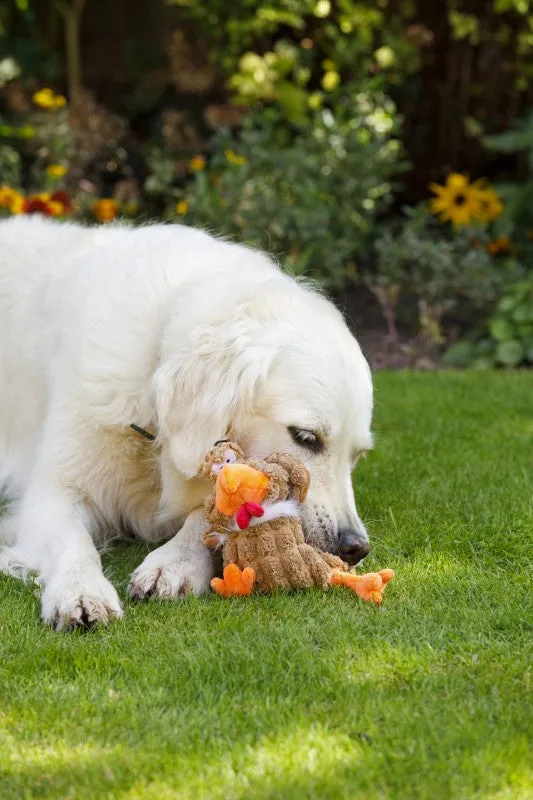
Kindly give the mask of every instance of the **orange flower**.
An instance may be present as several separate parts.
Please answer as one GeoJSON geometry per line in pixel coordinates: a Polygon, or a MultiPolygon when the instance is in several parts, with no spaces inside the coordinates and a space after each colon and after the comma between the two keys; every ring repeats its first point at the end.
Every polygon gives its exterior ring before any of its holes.
{"type": "Polygon", "coordinates": [[[65,191],[59,190],[51,194],[47,192],[30,195],[26,200],[24,204],[24,213],[30,214],[37,213],[41,213],[47,216],[58,217],[65,216],[72,211],[73,205],[71,200],[65,191]]]}
{"type": "Polygon", "coordinates": [[[55,201],[50,200],[47,205],[49,212],[50,216],[59,217],[63,215],[63,208],[62,204],[55,201]]]}
{"type": "Polygon", "coordinates": [[[176,205],[176,213],[181,216],[185,215],[188,211],[189,206],[188,205],[187,201],[182,199],[176,205]]]}
{"type": "Polygon", "coordinates": [[[94,203],[92,206],[92,212],[94,216],[98,221],[103,223],[113,221],[117,215],[118,211],[118,204],[114,199],[106,198],[102,198],[94,203]]]}
{"type": "Polygon", "coordinates": [[[36,197],[29,197],[25,202],[24,209],[24,213],[29,214],[37,213],[41,213],[48,216],[52,216],[51,209],[46,201],[36,197]]]}
{"type": "Polygon", "coordinates": [[[24,213],[28,214],[39,213],[49,216],[59,216],[55,213],[56,209],[50,204],[51,194],[46,192],[47,193],[39,193],[31,195],[25,200],[24,209],[24,213]]]}
{"type": "Polygon", "coordinates": [[[16,190],[8,186],[0,186],[0,208],[6,208],[13,214],[19,214],[23,212],[24,208],[24,197],[16,190]]]}
{"type": "Polygon", "coordinates": [[[63,216],[68,214],[73,211],[74,205],[72,200],[66,191],[60,189],[53,192],[50,196],[50,201],[57,205],[61,206],[61,215],[63,216]]]}
{"type": "Polygon", "coordinates": [[[510,238],[507,236],[501,236],[494,240],[490,241],[487,245],[487,250],[490,255],[494,256],[500,254],[498,253],[509,251],[511,244],[510,238]]]}

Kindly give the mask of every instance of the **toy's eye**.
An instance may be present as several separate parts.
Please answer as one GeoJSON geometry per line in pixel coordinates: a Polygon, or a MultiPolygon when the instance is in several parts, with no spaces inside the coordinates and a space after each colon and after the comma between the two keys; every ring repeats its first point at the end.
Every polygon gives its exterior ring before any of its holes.
{"type": "Polygon", "coordinates": [[[236,462],[237,458],[236,454],[231,450],[227,450],[224,454],[224,463],[228,464],[236,462]]]}
{"type": "Polygon", "coordinates": [[[217,475],[222,469],[224,465],[225,464],[219,463],[218,464],[214,464],[212,468],[212,472],[217,475]]]}

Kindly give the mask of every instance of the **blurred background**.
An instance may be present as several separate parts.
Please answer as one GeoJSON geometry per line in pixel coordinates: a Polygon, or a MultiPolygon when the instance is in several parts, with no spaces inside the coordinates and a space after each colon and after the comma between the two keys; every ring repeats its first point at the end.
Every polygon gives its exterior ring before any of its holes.
{"type": "Polygon", "coordinates": [[[533,8],[529,0],[275,0],[0,0],[0,216],[37,213],[94,224],[123,219],[128,225],[158,218],[198,226],[268,250],[289,270],[317,280],[346,312],[374,366],[472,366],[479,369],[533,365],[533,8]]]}

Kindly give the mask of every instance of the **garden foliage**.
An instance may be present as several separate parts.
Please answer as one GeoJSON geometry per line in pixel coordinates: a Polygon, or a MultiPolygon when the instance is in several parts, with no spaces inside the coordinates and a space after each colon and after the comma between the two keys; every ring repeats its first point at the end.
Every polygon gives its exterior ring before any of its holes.
{"type": "Polygon", "coordinates": [[[268,4],[242,0],[157,0],[149,15],[141,0],[117,0],[106,12],[82,0],[11,0],[0,8],[0,216],[30,212],[103,223],[117,218],[182,220],[271,251],[291,272],[310,275],[326,287],[338,291],[348,280],[371,289],[386,320],[390,346],[398,349],[405,334],[417,352],[433,358],[450,347],[448,363],[514,366],[531,362],[529,307],[533,251],[533,117],[529,110],[533,72],[533,9],[529,0],[495,0],[482,6],[472,0],[428,4],[418,0],[272,0],[268,4]],[[117,43],[113,15],[126,21],[117,43]]]}

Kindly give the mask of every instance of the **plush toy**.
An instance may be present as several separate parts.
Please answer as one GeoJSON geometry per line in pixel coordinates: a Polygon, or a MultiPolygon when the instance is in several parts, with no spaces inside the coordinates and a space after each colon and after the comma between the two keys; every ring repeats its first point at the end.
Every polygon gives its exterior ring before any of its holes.
{"type": "Polygon", "coordinates": [[[228,441],[220,441],[205,457],[200,474],[215,483],[215,492],[206,499],[205,509],[210,528],[203,541],[212,549],[222,546],[224,567],[223,578],[214,578],[211,583],[213,589],[222,596],[250,594],[254,588],[266,592],[276,589],[301,589],[316,586],[326,589],[333,584],[347,586],[363,599],[379,604],[384,586],[394,575],[392,570],[357,576],[348,572],[348,565],[336,556],[319,550],[305,542],[297,506],[306,498],[310,480],[309,472],[301,461],[291,455],[274,453],[261,461],[246,460],[240,446],[228,441]]]}

